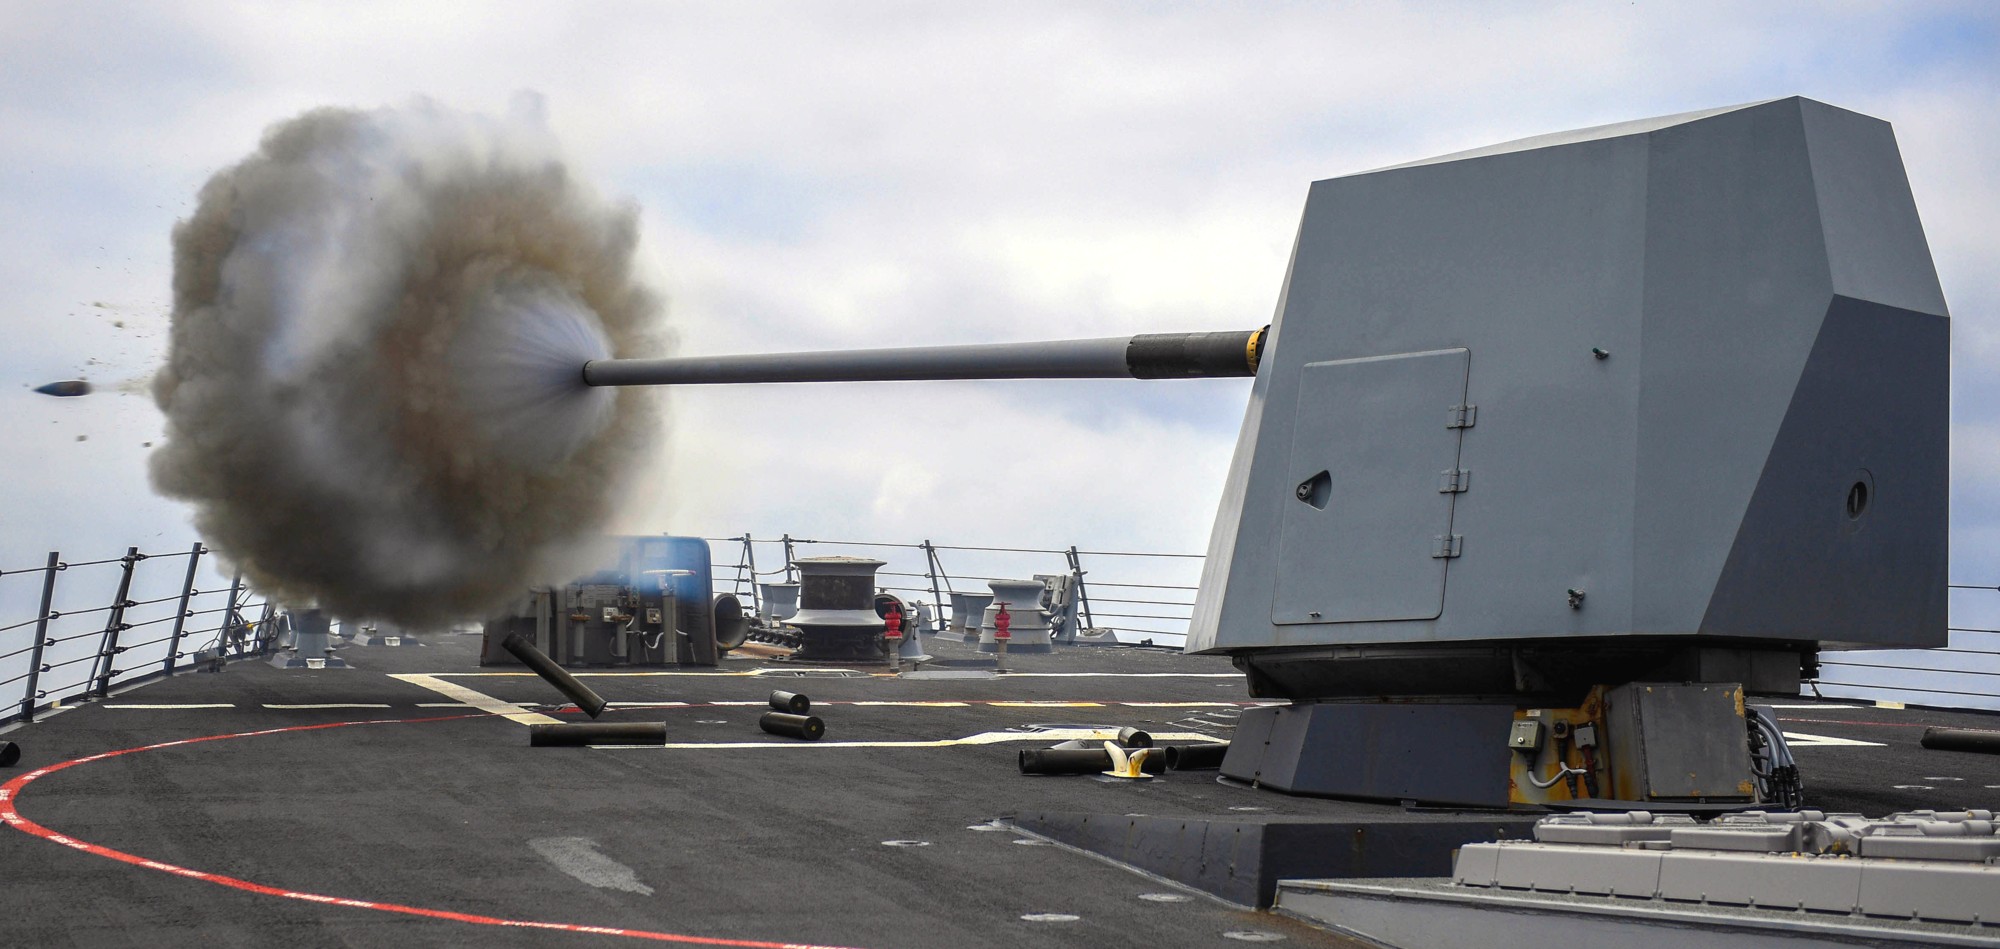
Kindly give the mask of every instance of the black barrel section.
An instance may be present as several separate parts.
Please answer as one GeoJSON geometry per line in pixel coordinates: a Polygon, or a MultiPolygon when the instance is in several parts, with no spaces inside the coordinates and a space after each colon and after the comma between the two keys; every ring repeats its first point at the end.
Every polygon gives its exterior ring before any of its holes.
{"type": "Polygon", "coordinates": [[[1117,734],[1117,742],[1121,747],[1130,748],[1149,748],[1153,746],[1152,736],[1148,732],[1132,727],[1122,727],[1117,734]]]}
{"type": "Polygon", "coordinates": [[[1226,742],[1213,744],[1167,746],[1164,750],[1165,765],[1170,770],[1218,770],[1230,747],[1226,742]]]}
{"type": "Polygon", "coordinates": [[[1127,369],[1132,377],[1142,379],[1232,377],[1255,376],[1260,362],[1267,328],[1258,330],[1196,333],[1144,334],[1133,336],[1126,350],[1127,369]]]}
{"type": "Polygon", "coordinates": [[[11,767],[19,762],[21,755],[20,748],[16,743],[9,741],[0,741],[0,767],[11,767]]]}
{"type": "Polygon", "coordinates": [[[769,703],[773,710],[798,715],[804,715],[810,711],[811,701],[806,695],[781,690],[770,692],[769,703]]]}
{"type": "Polygon", "coordinates": [[[740,601],[734,594],[724,593],[714,597],[712,604],[716,645],[720,651],[727,652],[743,645],[750,633],[750,618],[744,610],[740,601]]]}
{"type": "MultiPolygon", "coordinates": [[[[1096,774],[1112,769],[1111,753],[1103,749],[1051,749],[1024,749],[1019,752],[1019,766],[1021,774],[1034,775],[1071,775],[1096,774]]],[[[1159,774],[1166,770],[1165,760],[1158,753],[1149,755],[1141,764],[1142,773],[1159,774]]]]}
{"type": "Polygon", "coordinates": [[[812,716],[773,711],[764,714],[759,720],[759,725],[762,730],[770,734],[807,740],[817,740],[825,735],[825,726],[822,720],[812,716]]]}
{"type": "Polygon", "coordinates": [[[1102,748],[1094,749],[1024,749],[1019,752],[1019,766],[1021,774],[1042,775],[1064,775],[1091,774],[1108,770],[1111,766],[1111,755],[1102,748]]]}
{"type": "Polygon", "coordinates": [[[597,718],[609,704],[592,690],[565,670],[517,632],[506,637],[502,644],[505,649],[561,692],[592,718],[597,718]]]}
{"type": "Polygon", "coordinates": [[[662,722],[615,723],[605,722],[551,723],[533,724],[529,726],[531,747],[576,747],[592,745],[664,745],[666,741],[666,725],[662,722]]]}
{"type": "Polygon", "coordinates": [[[1927,727],[1921,739],[1922,747],[1935,750],[1945,750],[1991,754],[2000,754],[2000,731],[1936,727],[1927,727]]]}

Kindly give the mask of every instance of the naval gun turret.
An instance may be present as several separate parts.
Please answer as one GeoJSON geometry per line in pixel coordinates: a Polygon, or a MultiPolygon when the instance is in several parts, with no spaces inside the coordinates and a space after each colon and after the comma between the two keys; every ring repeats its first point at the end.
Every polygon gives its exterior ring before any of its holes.
{"type": "Polygon", "coordinates": [[[1244,714],[1223,772],[1268,787],[1303,793],[1484,805],[1622,800],[1701,808],[1793,797],[1779,733],[1744,704],[1745,694],[1796,694],[1823,647],[1945,644],[1949,318],[1892,132],[1887,123],[1807,99],[1791,98],[1544,136],[1313,183],[1276,313],[1267,331],[888,350],[591,362],[582,372],[589,385],[988,378],[1256,376],[1213,533],[1186,649],[1234,657],[1255,696],[1293,700],[1244,714]]]}

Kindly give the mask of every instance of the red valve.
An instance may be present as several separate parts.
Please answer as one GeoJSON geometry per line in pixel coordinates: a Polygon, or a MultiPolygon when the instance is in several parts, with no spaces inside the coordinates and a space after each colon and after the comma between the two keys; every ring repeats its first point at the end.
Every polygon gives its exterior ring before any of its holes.
{"type": "Polygon", "coordinates": [[[1012,637],[1010,633],[1011,617],[1003,601],[995,617],[995,640],[1008,640],[1012,637]]]}
{"type": "Polygon", "coordinates": [[[884,635],[887,640],[900,640],[903,636],[901,629],[903,621],[901,612],[895,604],[890,603],[884,617],[886,626],[884,635]]]}

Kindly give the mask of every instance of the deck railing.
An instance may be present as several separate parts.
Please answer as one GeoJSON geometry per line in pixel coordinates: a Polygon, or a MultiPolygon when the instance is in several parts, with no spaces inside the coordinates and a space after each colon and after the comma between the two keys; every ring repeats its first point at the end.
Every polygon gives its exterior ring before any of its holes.
{"type": "MultiPolygon", "coordinates": [[[[130,547],[121,555],[69,563],[51,551],[45,564],[0,570],[0,724],[34,717],[48,708],[193,667],[198,653],[226,660],[269,653],[273,602],[248,590],[239,578],[197,585],[206,549],[197,543],[186,550],[148,553],[130,547]]],[[[1202,554],[945,544],[824,540],[784,536],[764,540],[743,535],[708,539],[716,547],[715,584],[757,606],[756,582],[784,578],[793,557],[836,552],[866,552],[888,562],[877,574],[886,589],[937,604],[940,621],[949,620],[950,592],[985,589],[986,581],[1059,573],[1075,579],[1081,626],[1114,631],[1118,645],[1180,647],[1186,638],[1202,554]]],[[[1953,623],[1948,645],[1942,648],[1824,651],[1819,679],[1805,686],[1805,694],[2000,712],[2000,621],[1953,623]]],[[[1999,585],[1952,584],[1953,616],[2000,616],[1999,585]]]]}
{"type": "Polygon", "coordinates": [[[43,565],[0,569],[0,683],[0,723],[32,719],[45,709],[88,697],[103,697],[131,684],[192,667],[199,652],[223,660],[265,653],[271,645],[263,634],[273,605],[247,591],[240,578],[198,589],[205,548],[198,543],[183,551],[147,553],[134,546],[120,556],[71,562],[52,550],[43,565]]]}
{"type": "MultiPolygon", "coordinates": [[[[735,561],[714,563],[718,588],[728,584],[749,603],[755,596],[754,582],[781,578],[792,557],[837,552],[866,552],[890,563],[877,573],[883,588],[940,604],[940,616],[947,615],[952,589],[985,589],[984,580],[1028,578],[1035,574],[1072,574],[1082,595],[1082,625],[1117,630],[1123,644],[1182,646],[1190,618],[1202,554],[948,545],[924,541],[914,543],[814,540],[792,537],[762,538],[740,535],[709,539],[722,562],[734,550],[735,561]],[[1136,582],[1163,574],[1179,574],[1185,583],[1136,582]],[[1005,567],[992,566],[1002,555],[1013,558],[1005,567]],[[1144,574],[1116,573],[1140,565],[1144,574]],[[947,560],[960,572],[946,571],[947,560]]],[[[1820,655],[1821,677],[1803,686],[1801,694],[1900,702],[1944,708],[2000,710],[2000,598],[2000,585],[1951,584],[1954,615],[1992,615],[1994,623],[1951,624],[1948,646],[1929,649],[1827,650],[1820,655]],[[1983,592],[1989,602],[1967,602],[1983,592]]]]}
{"type": "Polygon", "coordinates": [[[789,536],[760,539],[746,535],[708,539],[716,554],[715,581],[719,591],[725,587],[753,606],[759,605],[756,584],[787,578],[792,558],[820,554],[865,552],[888,563],[877,572],[878,587],[937,605],[940,622],[950,620],[950,593],[963,590],[987,591],[986,582],[997,579],[1031,579],[1036,575],[1070,575],[1077,593],[1080,626],[1113,632],[1119,645],[1178,647],[1183,644],[1190,620],[1202,554],[1045,548],[937,544],[927,539],[916,543],[821,540],[789,536]]]}
{"type": "Polygon", "coordinates": [[[1832,698],[1852,698],[1954,709],[2000,711],[2000,596],[2000,585],[1950,584],[1949,642],[1945,647],[1926,649],[1825,650],[1821,654],[1821,676],[1806,693],[1832,698]],[[1966,617],[1992,618],[1988,621],[1973,621],[1966,617]]]}

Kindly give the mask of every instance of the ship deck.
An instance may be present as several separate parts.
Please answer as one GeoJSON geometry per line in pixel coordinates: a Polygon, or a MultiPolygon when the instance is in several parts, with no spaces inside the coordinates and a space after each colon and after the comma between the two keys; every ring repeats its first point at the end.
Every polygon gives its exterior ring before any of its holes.
{"type": "MultiPolygon", "coordinates": [[[[21,764],[0,774],[16,816],[0,838],[0,943],[41,946],[422,946],[607,945],[634,941],[731,946],[815,945],[861,947],[1224,946],[1246,941],[1325,947],[1357,944],[1277,914],[1257,911],[1018,829],[1016,817],[1048,813],[1213,822],[1453,821],[1491,816],[1285,796],[1220,781],[1214,772],[1172,772],[1150,781],[1019,775],[1014,753],[1053,742],[1051,729],[1130,725],[1163,735],[1227,737],[1246,699],[1243,679],[1223,660],[1146,649],[1085,648],[1009,659],[1014,674],[994,679],[897,677],[732,657],[718,669],[606,670],[585,680],[614,704],[605,721],[666,721],[667,747],[529,748],[525,723],[557,695],[526,671],[477,667],[475,637],[431,637],[422,647],[344,647],[351,670],[288,670],[244,660],[217,674],[182,673],[53,714],[4,734],[23,748],[21,764]],[[765,735],[754,724],[771,689],[806,692],[829,732],[809,744],[765,735]]],[[[1922,808],[1992,807],[2000,801],[2000,757],[1920,749],[1923,726],[1994,727],[1993,716],[1804,699],[1777,704],[1816,808],[1877,814],[1922,808]]],[[[968,646],[933,642],[934,655],[964,656],[968,646]]]]}

